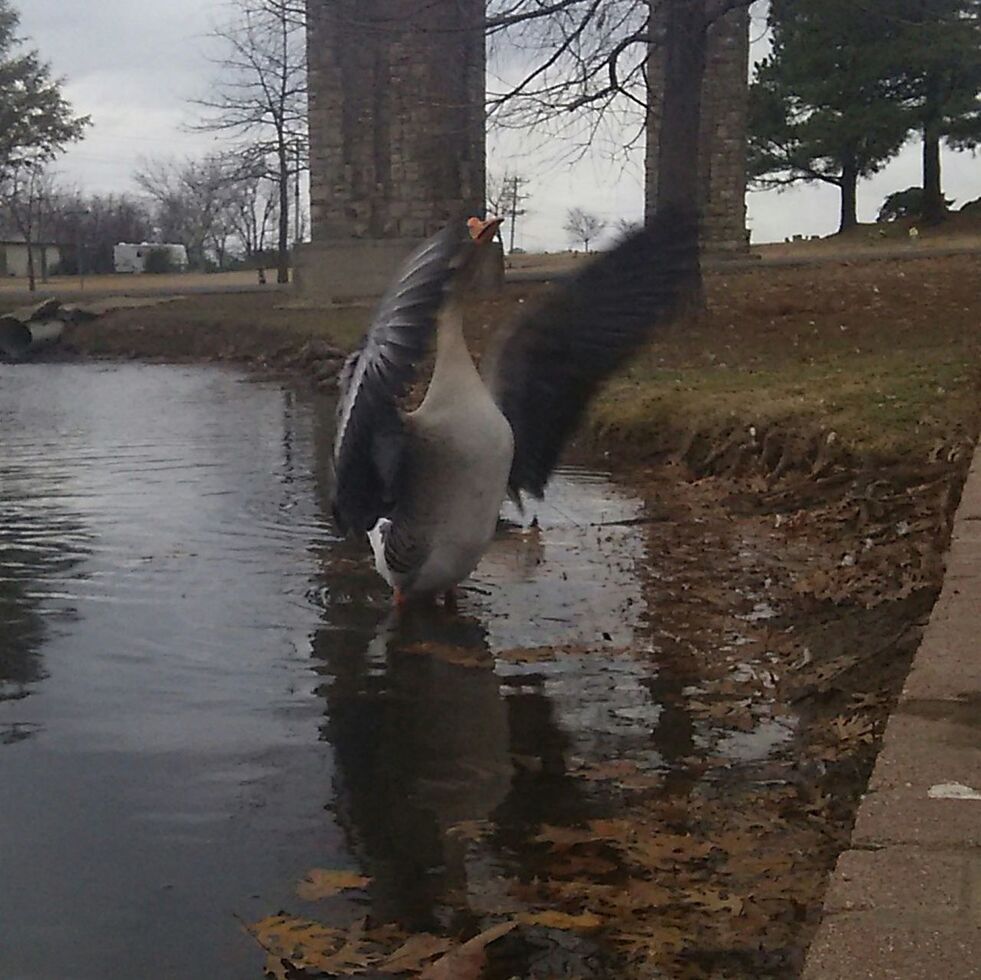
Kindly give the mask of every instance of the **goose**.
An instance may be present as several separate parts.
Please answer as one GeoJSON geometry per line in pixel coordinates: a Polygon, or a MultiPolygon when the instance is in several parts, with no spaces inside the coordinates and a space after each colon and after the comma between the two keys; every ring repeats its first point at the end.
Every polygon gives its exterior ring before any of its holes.
{"type": "Polygon", "coordinates": [[[540,499],[564,446],[601,382],[649,339],[655,326],[671,319],[696,279],[698,266],[697,220],[677,208],[659,212],[646,228],[628,235],[609,251],[600,255],[505,328],[484,377],[478,372],[463,335],[464,314],[486,247],[502,219],[453,221],[411,254],[382,300],[363,339],[341,368],[333,456],[332,512],[339,531],[367,534],[379,573],[393,589],[396,606],[403,607],[412,599],[442,596],[447,606],[455,606],[454,587],[475,569],[494,535],[502,503],[509,494],[521,507],[522,493],[540,499]],[[423,400],[413,412],[401,406],[436,333],[436,360],[423,400]]]}

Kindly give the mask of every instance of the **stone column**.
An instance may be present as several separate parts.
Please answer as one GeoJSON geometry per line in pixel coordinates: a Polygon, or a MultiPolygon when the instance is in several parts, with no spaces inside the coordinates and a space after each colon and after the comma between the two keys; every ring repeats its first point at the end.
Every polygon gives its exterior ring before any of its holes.
{"type": "MultiPolygon", "coordinates": [[[[710,26],[705,77],[702,94],[701,147],[698,163],[702,192],[702,240],[708,253],[742,253],[747,249],[745,196],[747,184],[746,139],[748,102],[749,16],[746,8],[736,8],[710,26]]],[[[664,66],[657,40],[659,31],[663,31],[658,6],[652,8],[654,40],[648,60],[648,74],[652,82],[652,93],[648,110],[645,209],[648,214],[653,211],[657,198],[657,165],[661,115],[658,79],[663,79],[664,66]]]]}
{"type": "Polygon", "coordinates": [[[454,216],[483,213],[485,193],[484,0],[457,0],[435,3],[416,0],[307,0],[312,243],[304,249],[299,261],[299,278],[303,292],[337,301],[379,294],[404,254],[454,216]]]}

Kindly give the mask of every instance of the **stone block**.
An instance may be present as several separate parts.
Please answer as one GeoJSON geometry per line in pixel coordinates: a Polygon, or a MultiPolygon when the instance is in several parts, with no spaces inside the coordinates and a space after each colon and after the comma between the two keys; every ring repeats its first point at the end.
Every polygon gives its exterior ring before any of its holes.
{"type": "Polygon", "coordinates": [[[897,919],[872,911],[830,916],[825,919],[810,948],[801,980],[937,980],[941,978],[964,980],[978,976],[978,966],[981,962],[981,927],[964,928],[962,923],[954,920],[938,924],[897,919]]]}
{"type": "Polygon", "coordinates": [[[971,692],[981,691],[981,602],[968,600],[956,582],[948,580],[934,610],[917,655],[905,683],[903,695],[904,700],[955,700],[971,692]]]}
{"type": "Polygon", "coordinates": [[[826,893],[824,905],[826,914],[865,911],[887,912],[910,916],[922,921],[942,919],[951,915],[970,914],[971,885],[977,872],[981,869],[981,852],[967,859],[961,850],[928,850],[921,847],[904,845],[875,850],[848,850],[840,855],[826,893]]]}
{"type": "Polygon", "coordinates": [[[937,701],[907,702],[902,704],[890,720],[883,745],[869,784],[869,791],[861,805],[852,836],[853,847],[873,847],[896,843],[918,844],[924,846],[954,846],[981,847],[981,801],[931,797],[931,790],[947,784],[960,784],[981,791],[981,714],[972,702],[937,701]]]}
{"type": "Polygon", "coordinates": [[[382,294],[391,282],[402,262],[423,239],[392,238],[388,239],[352,239],[307,243],[297,250],[295,283],[303,297],[314,303],[334,304],[376,299],[382,294]]]}

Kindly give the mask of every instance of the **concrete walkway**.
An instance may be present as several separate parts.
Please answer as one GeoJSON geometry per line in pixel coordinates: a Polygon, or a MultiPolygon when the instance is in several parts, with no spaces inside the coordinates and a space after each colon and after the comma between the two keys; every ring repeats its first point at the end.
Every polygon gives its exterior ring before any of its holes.
{"type": "Polygon", "coordinates": [[[945,583],[897,707],[888,724],[883,746],[855,824],[850,849],[840,856],[825,899],[825,918],[808,955],[803,980],[964,980],[981,978],[981,449],[975,456],[956,518],[945,583]]]}

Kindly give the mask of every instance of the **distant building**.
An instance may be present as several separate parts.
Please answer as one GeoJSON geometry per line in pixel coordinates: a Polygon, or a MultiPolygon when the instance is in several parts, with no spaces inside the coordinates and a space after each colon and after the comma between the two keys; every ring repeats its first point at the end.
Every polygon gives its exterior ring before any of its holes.
{"type": "Polygon", "coordinates": [[[183,272],[188,268],[188,260],[185,246],[181,244],[163,243],[120,243],[114,246],[113,253],[114,270],[118,273],[132,273],[136,274],[146,272],[146,266],[147,258],[154,252],[167,251],[170,265],[173,270],[183,272]]]}
{"type": "MultiPolygon", "coordinates": [[[[0,277],[28,277],[28,246],[23,236],[8,233],[0,236],[0,277]]],[[[53,273],[61,263],[66,247],[52,242],[32,242],[35,275],[40,278],[53,273]]]]}

